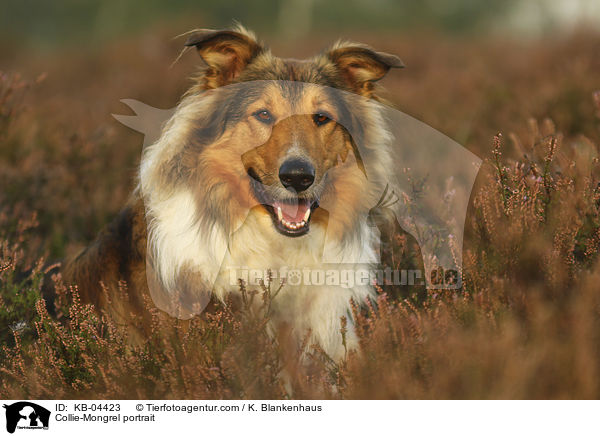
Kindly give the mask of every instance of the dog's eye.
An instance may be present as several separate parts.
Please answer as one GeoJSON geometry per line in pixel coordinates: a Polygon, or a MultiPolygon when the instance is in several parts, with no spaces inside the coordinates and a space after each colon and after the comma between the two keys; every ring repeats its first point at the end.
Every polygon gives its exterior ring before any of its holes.
{"type": "Polygon", "coordinates": [[[271,114],[268,110],[260,110],[256,112],[255,111],[254,116],[255,118],[264,123],[269,124],[273,121],[273,118],[271,114]]]}
{"type": "Polygon", "coordinates": [[[327,124],[331,119],[329,115],[325,113],[318,113],[313,115],[313,119],[314,123],[318,126],[321,126],[327,124]]]}

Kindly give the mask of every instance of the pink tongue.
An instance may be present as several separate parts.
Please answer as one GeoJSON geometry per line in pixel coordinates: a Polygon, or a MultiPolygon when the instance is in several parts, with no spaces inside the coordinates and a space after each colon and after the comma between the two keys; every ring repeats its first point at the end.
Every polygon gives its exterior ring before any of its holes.
{"type": "Polygon", "coordinates": [[[307,210],[310,208],[310,204],[305,201],[301,201],[297,204],[284,203],[274,202],[273,205],[274,208],[280,207],[282,212],[283,217],[287,222],[297,223],[303,220],[307,210]]]}

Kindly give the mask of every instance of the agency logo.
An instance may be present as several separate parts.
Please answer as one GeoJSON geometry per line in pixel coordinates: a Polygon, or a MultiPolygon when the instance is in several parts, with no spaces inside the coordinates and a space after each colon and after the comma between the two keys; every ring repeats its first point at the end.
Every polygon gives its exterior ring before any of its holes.
{"type": "Polygon", "coordinates": [[[8,405],[2,405],[6,410],[6,429],[10,434],[14,433],[16,429],[43,429],[48,430],[49,422],[51,412],[45,408],[34,403],[25,401],[21,401],[8,405]]]}

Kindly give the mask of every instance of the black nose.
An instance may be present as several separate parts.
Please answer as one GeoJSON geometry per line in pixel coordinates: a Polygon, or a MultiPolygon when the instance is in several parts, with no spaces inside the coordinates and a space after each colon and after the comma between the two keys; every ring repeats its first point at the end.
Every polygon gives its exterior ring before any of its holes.
{"type": "Polygon", "coordinates": [[[313,184],[315,177],[315,171],[313,166],[307,161],[299,159],[289,159],[282,164],[279,170],[279,177],[281,182],[286,189],[293,190],[296,192],[301,192],[306,190],[313,184]]]}

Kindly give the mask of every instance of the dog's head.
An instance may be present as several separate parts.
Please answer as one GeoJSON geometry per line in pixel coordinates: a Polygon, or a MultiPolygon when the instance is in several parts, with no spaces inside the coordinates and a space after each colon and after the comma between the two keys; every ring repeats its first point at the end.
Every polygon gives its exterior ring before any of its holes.
{"type": "Polygon", "coordinates": [[[365,166],[370,165],[375,175],[386,153],[375,149],[385,132],[372,101],[377,100],[374,84],[392,68],[404,66],[396,56],[374,51],[365,45],[349,43],[337,43],[330,49],[308,60],[283,59],[274,56],[245,29],[223,31],[201,30],[189,34],[186,46],[195,48],[206,64],[172,120],[171,132],[187,132],[164,161],[161,174],[167,174],[194,190],[198,207],[204,209],[212,224],[228,225],[230,230],[245,217],[249,209],[265,216],[263,222],[281,234],[292,238],[309,233],[311,225],[330,224],[331,212],[336,211],[336,227],[340,232],[347,231],[359,212],[365,212],[371,205],[366,204],[365,195],[370,194],[365,166]]]}
{"type": "Polygon", "coordinates": [[[403,66],[398,58],[359,44],[341,43],[308,60],[282,59],[274,56],[249,32],[239,28],[225,31],[200,30],[189,35],[186,45],[196,49],[206,64],[164,128],[159,141],[145,148],[140,167],[139,188],[144,200],[149,226],[149,263],[160,288],[168,290],[166,308],[174,291],[179,293],[179,305],[194,313],[199,312],[191,306],[206,304],[197,298],[198,282],[216,283],[221,259],[228,253],[238,267],[259,260],[268,266],[284,258],[297,262],[322,256],[321,241],[333,241],[334,256],[343,251],[339,262],[361,258],[365,242],[369,244],[372,233],[365,220],[369,209],[377,203],[391,170],[390,137],[374,86],[391,68],[403,66]]]}

